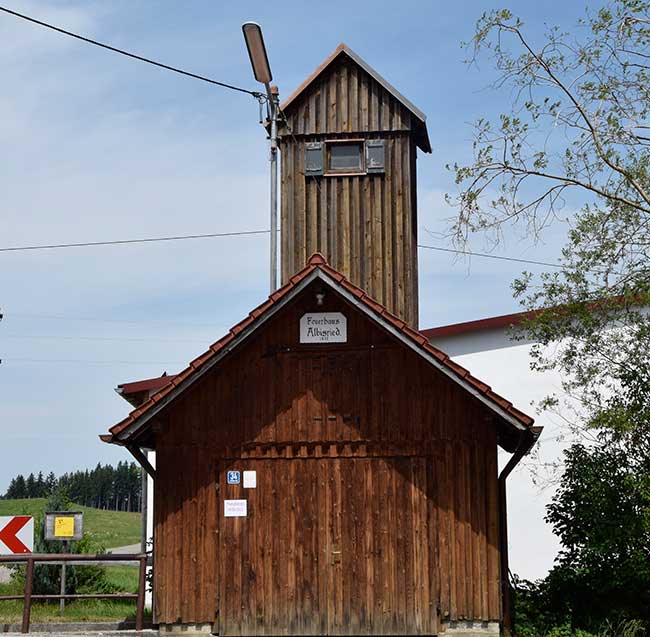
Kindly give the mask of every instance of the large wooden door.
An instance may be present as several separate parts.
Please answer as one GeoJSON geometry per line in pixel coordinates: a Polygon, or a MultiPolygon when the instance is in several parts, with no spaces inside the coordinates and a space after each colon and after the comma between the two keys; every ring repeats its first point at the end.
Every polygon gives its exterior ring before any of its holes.
{"type": "Polygon", "coordinates": [[[218,623],[219,635],[277,635],[436,634],[437,628],[433,540],[435,487],[431,459],[424,457],[379,458],[358,457],[224,460],[219,471],[219,521],[218,526],[219,576],[218,623]],[[258,486],[253,490],[226,483],[227,470],[255,470],[258,486]],[[247,499],[247,517],[224,517],[224,499],[247,499]]]}

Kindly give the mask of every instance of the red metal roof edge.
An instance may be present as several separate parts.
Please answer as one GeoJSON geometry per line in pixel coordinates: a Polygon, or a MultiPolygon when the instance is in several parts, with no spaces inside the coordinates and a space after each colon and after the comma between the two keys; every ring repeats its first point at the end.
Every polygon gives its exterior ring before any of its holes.
{"type": "Polygon", "coordinates": [[[149,391],[163,387],[171,382],[176,376],[176,374],[168,375],[166,374],[158,377],[125,383],[118,385],[117,390],[121,395],[126,396],[138,393],[145,391],[149,391]]]}
{"type": "MultiPolygon", "coordinates": [[[[459,378],[471,385],[497,406],[512,416],[524,426],[529,428],[535,420],[516,408],[507,400],[492,390],[490,386],[471,375],[469,371],[451,360],[449,356],[431,344],[423,333],[419,332],[391,313],[382,305],[373,299],[329,265],[323,255],[315,253],[310,258],[305,268],[292,277],[289,282],[277,290],[265,301],[252,311],[241,321],[231,328],[230,332],[213,344],[206,352],[195,359],[169,383],[152,395],[150,399],[134,410],[124,419],[109,429],[111,442],[115,442],[115,436],[133,423],[176,387],[220,352],[238,333],[258,320],[273,305],[285,296],[313,271],[318,268],[356,297],[367,307],[380,318],[388,322],[422,349],[432,355],[459,378]]],[[[105,435],[100,437],[104,442],[108,442],[105,435]]]]}
{"type": "Polygon", "coordinates": [[[460,335],[462,334],[518,325],[526,320],[531,319],[544,310],[532,310],[475,320],[420,330],[421,333],[428,339],[460,335]]]}
{"type": "MultiPolygon", "coordinates": [[[[467,333],[514,326],[535,318],[544,312],[549,312],[556,316],[566,314],[568,305],[561,305],[551,307],[525,311],[459,323],[420,330],[427,339],[459,335],[467,333]]],[[[588,311],[597,311],[607,307],[610,303],[616,306],[630,303],[638,305],[649,302],[650,297],[636,294],[630,299],[622,295],[591,301],[585,301],[588,311]]]]}

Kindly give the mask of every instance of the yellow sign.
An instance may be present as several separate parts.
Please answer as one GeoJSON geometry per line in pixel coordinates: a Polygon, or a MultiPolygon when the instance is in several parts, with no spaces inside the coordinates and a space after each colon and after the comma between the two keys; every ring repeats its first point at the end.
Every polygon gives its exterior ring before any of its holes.
{"type": "Polygon", "coordinates": [[[74,536],[74,517],[55,517],[54,524],[54,533],[55,537],[62,537],[62,538],[74,536]]]}

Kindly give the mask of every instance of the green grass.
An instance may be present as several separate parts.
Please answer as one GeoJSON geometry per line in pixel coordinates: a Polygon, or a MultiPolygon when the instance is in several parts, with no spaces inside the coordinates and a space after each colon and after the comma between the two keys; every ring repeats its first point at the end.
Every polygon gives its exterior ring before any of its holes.
{"type": "MultiPolygon", "coordinates": [[[[140,541],[141,518],[139,513],[120,512],[101,510],[72,504],[72,510],[84,511],[84,528],[85,532],[93,542],[106,548],[110,548],[134,544],[140,541]]],[[[31,499],[0,500],[0,516],[13,515],[40,515],[44,510],[46,500],[41,498],[31,499]]]]}
{"type": "Polygon", "coordinates": [[[135,566],[105,566],[108,581],[124,592],[137,593],[138,583],[139,568],[135,566]]]}

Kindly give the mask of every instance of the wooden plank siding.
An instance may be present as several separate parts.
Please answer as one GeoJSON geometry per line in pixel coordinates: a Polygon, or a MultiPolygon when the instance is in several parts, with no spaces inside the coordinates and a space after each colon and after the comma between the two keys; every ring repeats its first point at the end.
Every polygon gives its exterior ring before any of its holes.
{"type": "Polygon", "coordinates": [[[480,403],[381,329],[335,293],[328,290],[323,306],[316,307],[315,293],[320,289],[316,281],[173,403],[157,425],[157,473],[155,495],[155,619],[163,624],[216,622],[220,635],[435,634],[444,620],[500,620],[496,429],[480,403]],[[341,311],[347,316],[348,340],[346,344],[319,346],[299,345],[298,323],[304,312],[341,311]],[[257,489],[226,484],[226,470],[257,470],[257,489]],[[223,500],[246,497],[249,509],[248,518],[223,518],[223,500]]]}
{"type": "Polygon", "coordinates": [[[280,127],[281,175],[281,277],[283,284],[304,265],[315,251],[321,252],[331,265],[413,327],[418,325],[416,173],[416,144],[411,112],[350,58],[342,58],[315,81],[286,114],[286,124],[280,127]],[[305,143],[346,138],[381,139],[385,141],[385,173],[353,176],[306,176],[304,172],[305,143]]]}

